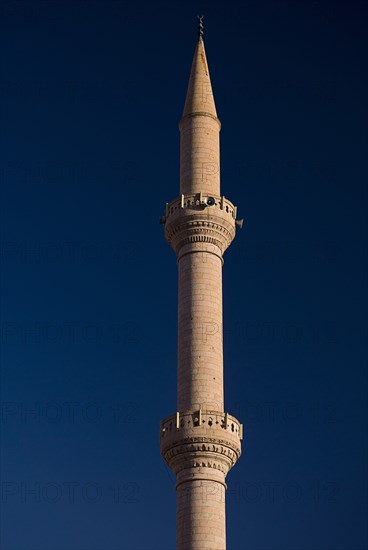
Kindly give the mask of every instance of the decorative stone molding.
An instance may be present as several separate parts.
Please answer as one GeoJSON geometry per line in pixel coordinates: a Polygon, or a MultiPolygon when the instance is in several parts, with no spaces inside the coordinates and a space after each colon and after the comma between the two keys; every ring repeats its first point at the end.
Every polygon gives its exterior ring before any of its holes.
{"type": "Polygon", "coordinates": [[[215,245],[219,250],[221,256],[235,237],[235,229],[236,207],[228,200],[220,196],[205,196],[201,193],[194,195],[182,195],[166,205],[165,216],[161,219],[165,225],[165,238],[178,255],[182,247],[191,243],[205,243],[215,245]]]}
{"type": "Polygon", "coordinates": [[[207,112],[199,111],[198,112],[190,113],[181,118],[180,122],[179,123],[179,128],[180,130],[184,130],[185,123],[192,118],[200,116],[209,117],[216,121],[219,126],[219,131],[221,128],[221,123],[217,116],[215,116],[207,112]]]}
{"type": "Polygon", "coordinates": [[[161,454],[168,465],[177,476],[181,472],[181,478],[186,477],[195,478],[199,475],[208,479],[218,480],[218,472],[222,473],[224,478],[237,461],[241,453],[242,426],[236,418],[226,413],[215,411],[196,411],[182,414],[178,413],[167,418],[161,422],[160,437],[161,454]]]}

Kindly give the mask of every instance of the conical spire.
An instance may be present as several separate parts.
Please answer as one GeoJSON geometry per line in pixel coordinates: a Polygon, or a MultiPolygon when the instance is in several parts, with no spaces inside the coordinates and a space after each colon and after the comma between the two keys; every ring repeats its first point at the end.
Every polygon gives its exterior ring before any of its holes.
{"type": "Polygon", "coordinates": [[[199,37],[194,54],[189,82],[187,92],[185,104],[183,113],[183,117],[196,113],[207,114],[217,117],[216,109],[212,91],[211,83],[202,34],[203,33],[199,32],[199,37]]]}

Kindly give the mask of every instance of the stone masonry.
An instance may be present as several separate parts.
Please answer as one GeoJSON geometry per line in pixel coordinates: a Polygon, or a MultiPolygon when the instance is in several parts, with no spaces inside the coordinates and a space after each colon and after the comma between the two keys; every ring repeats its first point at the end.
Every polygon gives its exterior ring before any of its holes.
{"type": "Polygon", "coordinates": [[[178,395],[177,412],[161,421],[160,438],[161,454],[176,476],[177,512],[177,550],[226,550],[225,504],[226,476],[241,454],[242,424],[225,411],[223,386],[222,269],[224,252],[234,239],[236,226],[241,226],[241,221],[236,220],[236,207],[220,193],[220,157],[219,134],[221,125],[217,115],[202,36],[200,35],[194,55],[184,110],[180,125],[180,196],[166,205],[165,214],[161,220],[165,228],[165,237],[178,257],[178,395]]]}

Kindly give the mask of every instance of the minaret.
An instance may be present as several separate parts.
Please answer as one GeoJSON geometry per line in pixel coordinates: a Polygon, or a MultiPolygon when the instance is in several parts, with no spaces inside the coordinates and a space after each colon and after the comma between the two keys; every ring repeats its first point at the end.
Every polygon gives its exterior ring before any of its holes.
{"type": "Polygon", "coordinates": [[[202,18],[199,22],[199,36],[194,55],[183,114],[179,124],[180,134],[180,196],[166,205],[165,214],[161,220],[165,227],[165,238],[177,254],[178,272],[178,390],[177,412],[161,421],[160,434],[161,455],[176,476],[177,510],[176,514],[177,550],[226,550],[225,504],[226,476],[241,454],[242,426],[237,419],[225,412],[223,390],[222,272],[223,254],[234,238],[236,225],[241,226],[242,220],[236,220],[236,207],[220,193],[220,159],[219,134],[221,125],[216,112],[202,34],[202,18]]]}

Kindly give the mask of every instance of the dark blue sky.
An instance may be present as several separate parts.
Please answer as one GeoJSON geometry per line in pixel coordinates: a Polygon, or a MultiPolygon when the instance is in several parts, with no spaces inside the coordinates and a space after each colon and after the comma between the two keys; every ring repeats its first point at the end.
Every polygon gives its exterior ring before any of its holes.
{"type": "Polygon", "coordinates": [[[215,2],[32,1],[2,1],[1,10],[2,319],[1,394],[1,550],[173,550],[175,542],[174,480],[159,455],[159,420],[176,410],[176,344],[177,270],[175,256],[164,240],[159,220],[165,203],[179,194],[179,134],[178,130],[196,38],[196,14],[205,13],[205,41],[218,113],[221,120],[222,192],[236,204],[246,224],[225,256],[224,274],[225,408],[244,422],[243,456],[228,477],[228,550],[364,550],[367,544],[366,495],[366,266],[366,104],[367,10],[365,2],[299,1],[215,2]]]}

